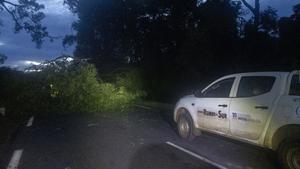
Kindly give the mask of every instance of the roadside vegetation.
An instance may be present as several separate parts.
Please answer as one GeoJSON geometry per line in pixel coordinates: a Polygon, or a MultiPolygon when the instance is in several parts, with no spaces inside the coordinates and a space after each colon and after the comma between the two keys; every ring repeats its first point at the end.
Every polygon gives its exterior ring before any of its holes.
{"type": "MultiPolygon", "coordinates": [[[[124,89],[118,85],[116,76],[108,77],[113,72],[124,67],[135,67],[142,76],[148,99],[168,103],[175,103],[178,98],[201,88],[218,77],[232,73],[258,71],[288,71],[299,69],[300,3],[285,9],[291,11],[284,16],[272,7],[273,3],[266,7],[262,0],[190,0],[184,1],[180,0],[168,1],[146,0],[148,1],[130,0],[123,1],[115,0],[64,0],[64,4],[77,18],[72,25],[72,34],[60,33],[65,35],[62,42],[63,47],[76,46],[73,54],[75,58],[87,59],[94,64],[99,74],[98,79],[101,87],[106,89],[102,92],[116,89],[113,93],[124,93],[124,89]]],[[[20,1],[6,0],[0,0],[0,11],[8,14],[15,25],[13,29],[16,33],[23,31],[29,34],[38,47],[43,47],[43,42],[48,40],[55,41],[60,38],[51,35],[43,23],[46,16],[43,12],[44,6],[36,0],[24,0],[20,1]]],[[[55,99],[72,96],[61,91],[55,99]]],[[[8,57],[0,52],[0,65],[8,57]]],[[[101,108],[88,105],[85,109],[94,111],[101,108]]],[[[120,100],[121,95],[107,99],[120,100]]],[[[69,105],[65,105],[67,110],[74,109],[69,105]]],[[[111,106],[104,108],[101,109],[111,109],[111,106]]],[[[131,92],[129,100],[133,97],[131,92]]],[[[110,101],[109,105],[115,103],[110,101]]]]}
{"type": "Polygon", "coordinates": [[[106,68],[112,68],[129,64],[139,67],[142,71],[149,100],[153,100],[168,103],[175,103],[177,99],[205,86],[216,78],[233,73],[257,71],[288,71],[299,69],[300,3],[290,7],[291,13],[284,17],[272,7],[273,3],[267,3],[271,6],[265,7],[263,0],[186,0],[162,1],[152,0],[146,1],[128,0],[124,1],[114,0],[89,0],[64,0],[70,9],[79,18],[72,25],[76,33],[66,36],[64,40],[64,46],[75,44],[76,48],[73,56],[87,58],[91,60],[99,70],[106,68]]]}
{"type": "Polygon", "coordinates": [[[130,105],[146,96],[146,92],[143,91],[142,84],[139,73],[136,69],[127,68],[117,72],[104,74],[99,74],[94,65],[80,60],[67,61],[61,58],[60,59],[46,63],[38,67],[33,67],[29,68],[24,72],[6,68],[1,68],[0,73],[1,92],[0,107],[6,107],[7,114],[11,116],[19,116],[32,114],[67,113],[97,113],[95,114],[107,113],[126,112],[130,105]]]}

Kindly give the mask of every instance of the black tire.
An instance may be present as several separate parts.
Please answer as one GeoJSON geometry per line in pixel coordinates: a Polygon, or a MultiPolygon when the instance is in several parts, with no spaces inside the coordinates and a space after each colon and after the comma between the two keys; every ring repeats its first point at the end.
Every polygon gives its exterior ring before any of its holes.
{"type": "Polygon", "coordinates": [[[281,144],[281,145],[278,152],[279,160],[283,169],[300,169],[300,140],[294,140],[292,141],[287,141],[281,144]]]}
{"type": "Polygon", "coordinates": [[[196,136],[195,135],[193,131],[194,131],[194,126],[193,121],[191,117],[188,113],[184,113],[180,115],[178,119],[177,126],[179,136],[184,139],[191,141],[195,139],[196,136]]]}

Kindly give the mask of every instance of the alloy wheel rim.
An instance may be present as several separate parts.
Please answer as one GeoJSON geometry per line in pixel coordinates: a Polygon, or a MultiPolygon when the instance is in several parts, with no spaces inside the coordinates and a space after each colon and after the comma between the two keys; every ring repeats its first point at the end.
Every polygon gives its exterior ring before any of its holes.
{"type": "Polygon", "coordinates": [[[293,165],[295,169],[300,169],[300,148],[295,149],[292,153],[292,159],[291,160],[293,165]]]}
{"type": "Polygon", "coordinates": [[[190,130],[190,128],[189,124],[187,120],[183,118],[183,119],[180,120],[179,129],[180,135],[185,138],[187,138],[190,130]]]}

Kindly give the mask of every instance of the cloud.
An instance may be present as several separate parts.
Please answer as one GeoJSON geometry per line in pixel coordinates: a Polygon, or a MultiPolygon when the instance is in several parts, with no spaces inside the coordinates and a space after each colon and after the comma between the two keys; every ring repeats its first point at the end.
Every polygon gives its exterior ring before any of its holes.
{"type": "Polygon", "coordinates": [[[23,60],[25,61],[20,61],[18,62],[22,64],[19,65],[27,65],[31,66],[32,65],[38,65],[42,63],[40,62],[27,60],[23,60]]]}
{"type": "Polygon", "coordinates": [[[3,65],[0,66],[6,66],[20,70],[24,70],[26,68],[30,66],[36,65],[40,65],[41,63],[41,61],[33,60],[19,60],[15,61],[12,61],[8,62],[3,65]]]}

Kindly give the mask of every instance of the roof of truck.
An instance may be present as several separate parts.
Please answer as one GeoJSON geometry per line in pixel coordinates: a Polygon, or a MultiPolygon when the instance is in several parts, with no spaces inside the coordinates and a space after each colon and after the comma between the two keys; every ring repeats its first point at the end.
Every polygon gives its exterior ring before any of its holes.
{"type": "Polygon", "coordinates": [[[224,78],[236,76],[271,76],[278,75],[287,77],[291,72],[277,71],[267,71],[265,72],[253,72],[237,73],[228,75],[223,77],[222,79],[224,78]]]}
{"type": "Polygon", "coordinates": [[[289,74],[292,72],[282,71],[267,71],[263,72],[264,71],[260,72],[250,72],[236,73],[231,75],[248,75],[252,74],[250,75],[255,74],[271,74],[269,75],[274,74],[289,74]]]}

